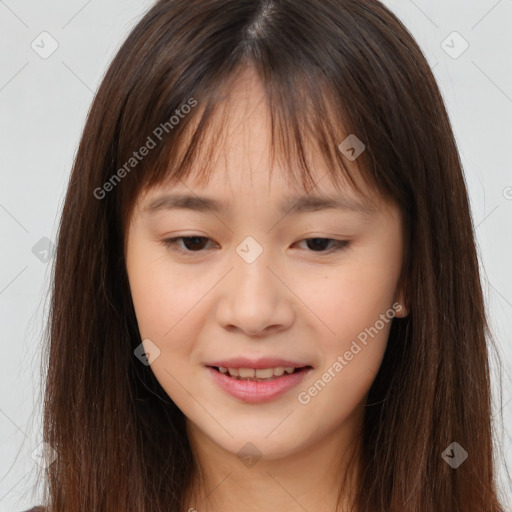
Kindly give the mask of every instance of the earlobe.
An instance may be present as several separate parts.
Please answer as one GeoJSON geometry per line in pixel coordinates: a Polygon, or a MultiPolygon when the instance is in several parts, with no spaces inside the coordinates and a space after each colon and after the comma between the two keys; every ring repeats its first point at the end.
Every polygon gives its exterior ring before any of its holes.
{"type": "Polygon", "coordinates": [[[408,308],[407,308],[403,290],[398,293],[398,295],[393,304],[393,308],[395,312],[395,317],[400,318],[404,318],[408,316],[409,312],[408,308]]]}
{"type": "Polygon", "coordinates": [[[398,301],[396,301],[393,306],[394,307],[395,315],[396,318],[404,318],[408,316],[408,310],[402,302],[398,301]]]}

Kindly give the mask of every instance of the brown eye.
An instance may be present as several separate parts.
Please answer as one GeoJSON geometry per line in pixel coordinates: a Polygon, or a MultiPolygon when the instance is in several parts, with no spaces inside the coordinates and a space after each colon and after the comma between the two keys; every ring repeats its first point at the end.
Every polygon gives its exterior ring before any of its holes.
{"type": "Polygon", "coordinates": [[[327,239],[323,238],[310,238],[312,239],[307,239],[306,241],[308,248],[310,248],[314,251],[323,251],[327,249],[329,245],[332,240],[327,239]]]}
{"type": "Polygon", "coordinates": [[[204,247],[205,241],[210,240],[206,237],[196,236],[190,236],[188,237],[178,237],[166,239],[162,240],[162,244],[166,247],[170,248],[174,248],[179,252],[185,253],[190,252],[200,252],[204,247]],[[178,241],[182,240],[184,248],[178,245],[178,241]]]}
{"type": "Polygon", "coordinates": [[[318,238],[311,238],[303,240],[307,245],[308,248],[313,252],[328,253],[333,252],[344,249],[351,243],[347,240],[339,240],[324,238],[316,237],[318,238]]]}

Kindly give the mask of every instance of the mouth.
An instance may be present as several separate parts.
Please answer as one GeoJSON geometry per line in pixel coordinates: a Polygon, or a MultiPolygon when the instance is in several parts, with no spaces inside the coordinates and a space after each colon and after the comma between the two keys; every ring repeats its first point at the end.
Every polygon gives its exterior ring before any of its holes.
{"type": "Polygon", "coordinates": [[[278,379],[285,378],[290,375],[309,371],[313,366],[307,365],[308,366],[296,367],[285,367],[253,368],[231,368],[220,366],[208,366],[211,368],[221,374],[234,380],[256,382],[266,382],[273,381],[278,379]]]}
{"type": "Polygon", "coordinates": [[[242,402],[256,404],[276,400],[298,386],[313,370],[313,366],[280,367],[258,368],[236,368],[206,365],[206,367],[215,385],[224,392],[242,402]]]}

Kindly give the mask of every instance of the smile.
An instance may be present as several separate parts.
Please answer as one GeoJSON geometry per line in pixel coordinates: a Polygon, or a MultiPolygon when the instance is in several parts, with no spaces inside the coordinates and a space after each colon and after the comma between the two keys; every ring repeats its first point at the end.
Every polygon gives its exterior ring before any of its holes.
{"type": "Polygon", "coordinates": [[[310,366],[300,367],[283,367],[261,368],[257,369],[251,368],[232,368],[208,366],[207,369],[217,386],[226,393],[244,402],[253,403],[270,401],[279,397],[302,382],[306,375],[314,369],[310,366]]]}

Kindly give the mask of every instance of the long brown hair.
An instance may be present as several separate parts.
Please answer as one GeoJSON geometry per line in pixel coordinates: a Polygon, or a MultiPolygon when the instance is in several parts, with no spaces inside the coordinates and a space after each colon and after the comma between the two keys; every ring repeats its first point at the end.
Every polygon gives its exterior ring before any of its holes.
{"type": "Polygon", "coordinates": [[[128,284],[124,256],[125,230],[136,199],[144,189],[167,179],[178,181],[195,169],[208,179],[208,165],[222,131],[212,130],[210,120],[226,90],[241,70],[252,65],[263,82],[272,118],[273,149],[306,188],[314,186],[306,151],[314,143],[325,159],[333,181],[345,176],[357,186],[338,144],[351,133],[366,145],[357,163],[363,178],[372,188],[399,205],[406,221],[406,246],[402,275],[409,316],[393,321],[385,357],[368,396],[364,426],[361,482],[353,509],[359,512],[501,511],[493,465],[493,437],[487,339],[491,341],[484,308],[474,234],[462,168],[447,112],[429,65],[407,29],[387,8],[375,0],[159,0],[135,27],[111,63],[92,104],[72,170],[60,224],[54,268],[49,322],[43,439],[56,450],[57,458],[46,470],[45,504],[51,512],[106,511],[184,511],[184,493],[197,469],[186,434],[184,416],[133,352],[141,342],[128,284]],[[456,441],[468,454],[467,460],[454,470],[441,455],[456,441]]]}

